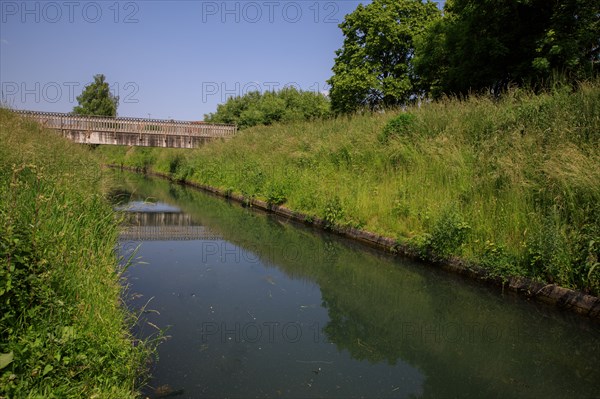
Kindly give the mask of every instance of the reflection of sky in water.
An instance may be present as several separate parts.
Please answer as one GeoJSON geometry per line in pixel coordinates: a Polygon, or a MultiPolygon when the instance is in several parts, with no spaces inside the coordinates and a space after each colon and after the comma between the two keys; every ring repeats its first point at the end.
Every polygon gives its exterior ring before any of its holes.
{"type": "Polygon", "coordinates": [[[179,208],[163,202],[132,201],[125,205],[121,206],[116,206],[115,210],[119,211],[130,212],[144,212],[148,213],[159,212],[181,212],[181,209],[179,208]]]}

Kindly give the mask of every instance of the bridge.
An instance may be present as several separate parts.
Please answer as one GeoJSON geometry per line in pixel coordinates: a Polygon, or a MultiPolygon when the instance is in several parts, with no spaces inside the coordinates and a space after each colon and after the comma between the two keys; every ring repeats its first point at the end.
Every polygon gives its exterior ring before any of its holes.
{"type": "Polygon", "coordinates": [[[211,231],[204,226],[196,224],[193,220],[190,215],[179,212],[132,212],[125,212],[127,221],[120,232],[120,240],[139,241],[162,241],[185,240],[222,240],[221,236],[211,231]]]}
{"type": "Polygon", "coordinates": [[[60,132],[63,136],[77,143],[90,144],[97,144],[175,148],[195,148],[210,140],[232,138],[237,132],[237,126],[226,124],[212,124],[200,122],[192,122],[168,120],[120,117],[84,116],[62,113],[15,110],[14,112],[26,118],[34,120],[47,128],[60,132]]]}

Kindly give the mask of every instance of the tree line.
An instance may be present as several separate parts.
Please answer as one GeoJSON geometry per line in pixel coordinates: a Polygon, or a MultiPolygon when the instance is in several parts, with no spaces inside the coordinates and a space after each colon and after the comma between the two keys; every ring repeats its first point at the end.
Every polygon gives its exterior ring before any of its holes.
{"type": "Polygon", "coordinates": [[[328,82],[331,86],[330,96],[332,109],[337,113],[353,112],[363,108],[373,109],[404,105],[425,98],[438,98],[444,95],[463,96],[473,93],[488,92],[499,94],[510,85],[527,86],[536,89],[543,88],[550,83],[555,75],[572,82],[597,76],[600,60],[600,0],[447,0],[442,11],[430,0],[375,0],[367,5],[359,5],[355,11],[347,16],[340,26],[345,38],[343,47],[337,51],[332,77],[328,82]]]}
{"type": "MultiPolygon", "coordinates": [[[[447,0],[442,10],[431,0],[374,0],[367,5],[360,5],[339,24],[344,36],[343,47],[337,50],[332,70],[333,76],[327,81],[331,88],[328,95],[287,88],[277,92],[250,92],[242,96],[232,97],[218,107],[216,112],[205,115],[206,122],[238,124],[239,128],[326,117],[330,115],[403,106],[426,99],[437,99],[443,96],[467,96],[472,93],[491,93],[499,95],[512,85],[529,87],[538,90],[549,86],[558,78],[566,82],[576,82],[598,76],[600,67],[600,0],[447,0]]],[[[93,83],[83,90],[74,114],[115,116],[119,99],[111,94],[104,75],[95,75],[93,83]]]]}
{"type": "Polygon", "coordinates": [[[215,113],[206,114],[204,120],[211,123],[227,123],[236,124],[241,129],[257,125],[270,125],[277,122],[288,122],[317,119],[329,116],[330,112],[329,101],[326,96],[320,93],[298,90],[292,86],[278,91],[269,91],[262,93],[258,91],[253,91],[241,96],[231,97],[223,104],[219,104],[215,113]]]}

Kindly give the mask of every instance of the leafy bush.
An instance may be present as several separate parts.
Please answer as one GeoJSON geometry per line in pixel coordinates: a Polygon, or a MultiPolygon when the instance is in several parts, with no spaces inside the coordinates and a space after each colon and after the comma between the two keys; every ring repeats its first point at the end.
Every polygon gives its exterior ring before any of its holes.
{"type": "Polygon", "coordinates": [[[453,208],[449,208],[443,212],[439,218],[434,224],[432,231],[426,244],[428,248],[436,257],[445,258],[451,255],[460,255],[462,246],[466,241],[471,228],[464,220],[461,214],[453,208]]]}
{"type": "Polygon", "coordinates": [[[223,104],[218,105],[217,112],[205,115],[205,121],[215,123],[228,123],[237,124],[240,129],[258,125],[269,125],[279,122],[291,122],[309,120],[326,117],[330,114],[329,100],[323,94],[306,91],[300,91],[290,86],[278,92],[269,92],[261,93],[257,91],[247,93],[243,96],[231,97],[223,104]]]}
{"type": "Polygon", "coordinates": [[[345,213],[341,202],[338,196],[336,196],[327,200],[323,212],[323,218],[325,221],[327,227],[333,227],[337,223],[341,221],[345,213]]]}
{"type": "Polygon", "coordinates": [[[483,244],[481,251],[479,264],[487,268],[493,275],[505,276],[526,275],[526,269],[521,266],[516,258],[509,253],[504,245],[499,244],[486,240],[483,244]]]}
{"type": "Polygon", "coordinates": [[[267,184],[266,192],[265,194],[268,203],[275,205],[281,205],[287,201],[287,189],[283,183],[277,182],[271,180],[267,184]]]}
{"type": "Polygon", "coordinates": [[[411,128],[414,123],[415,117],[414,115],[407,113],[403,113],[390,120],[385,126],[381,133],[378,137],[379,142],[383,144],[387,143],[391,138],[396,137],[407,135],[411,128]]]}

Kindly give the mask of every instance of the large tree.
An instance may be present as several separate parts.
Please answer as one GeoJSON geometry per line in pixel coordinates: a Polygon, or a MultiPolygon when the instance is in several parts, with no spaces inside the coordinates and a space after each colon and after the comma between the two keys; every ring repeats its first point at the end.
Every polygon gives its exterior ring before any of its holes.
{"type": "Polygon", "coordinates": [[[534,86],[542,85],[557,72],[571,79],[579,79],[594,73],[593,69],[598,67],[600,44],[600,0],[447,0],[443,18],[432,25],[417,42],[416,72],[429,84],[427,88],[435,94],[467,94],[472,91],[492,90],[499,92],[509,84],[528,84],[534,86]]]}
{"type": "Polygon", "coordinates": [[[356,10],[347,16],[340,26],[345,37],[343,47],[337,51],[332,76],[328,82],[331,87],[330,94],[333,110],[337,112],[352,112],[362,108],[374,108],[402,105],[420,95],[418,78],[414,73],[412,62],[414,55],[414,40],[433,21],[440,18],[440,12],[436,5],[429,0],[425,3],[420,0],[376,0],[365,6],[361,4],[356,10]]]}
{"type": "Polygon", "coordinates": [[[542,36],[537,42],[536,54],[532,63],[538,73],[547,74],[553,70],[559,70],[572,78],[579,79],[599,74],[600,60],[600,0],[563,0],[554,2],[549,25],[545,28],[542,36]]]}
{"type": "Polygon", "coordinates": [[[77,97],[79,105],[74,107],[73,113],[80,115],[117,116],[118,97],[113,95],[110,91],[109,85],[103,74],[98,74],[94,76],[94,81],[85,87],[81,95],[77,97]]]}

